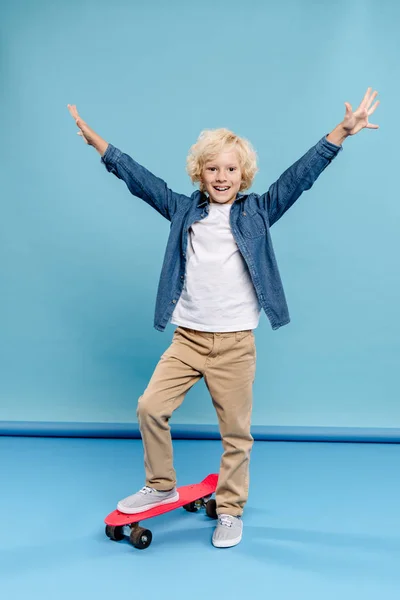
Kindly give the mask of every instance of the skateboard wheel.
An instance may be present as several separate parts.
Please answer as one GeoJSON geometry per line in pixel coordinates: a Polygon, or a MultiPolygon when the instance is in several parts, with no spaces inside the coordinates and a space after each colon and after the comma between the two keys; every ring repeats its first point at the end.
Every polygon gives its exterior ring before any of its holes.
{"type": "Polygon", "coordinates": [[[216,510],[216,500],[214,499],[210,499],[212,500],[208,500],[206,504],[206,512],[207,516],[213,519],[217,519],[218,518],[216,510]]]}
{"type": "Polygon", "coordinates": [[[151,544],[152,538],[152,534],[150,530],[138,526],[131,529],[130,537],[130,541],[133,546],[138,549],[145,549],[151,544]]]}
{"type": "Polygon", "coordinates": [[[183,507],[186,511],[191,512],[197,512],[198,509],[195,501],[189,503],[184,505],[183,507]]]}
{"type": "Polygon", "coordinates": [[[114,526],[106,525],[105,532],[108,538],[109,537],[111,540],[116,541],[120,541],[124,538],[123,529],[122,527],[118,526],[114,526]]]}

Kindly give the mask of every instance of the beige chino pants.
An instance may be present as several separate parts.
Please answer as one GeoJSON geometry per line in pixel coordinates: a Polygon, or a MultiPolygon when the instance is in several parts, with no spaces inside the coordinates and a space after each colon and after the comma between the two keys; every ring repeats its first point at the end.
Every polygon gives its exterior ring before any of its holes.
{"type": "Polygon", "coordinates": [[[241,515],[248,496],[250,454],[253,442],[250,430],[252,403],[252,387],[255,376],[256,352],[253,331],[241,331],[225,333],[207,333],[179,327],[175,331],[171,345],[162,356],[144,393],[139,399],[137,413],[144,449],[146,484],[159,490],[170,490],[176,483],[169,421],[173,412],[181,405],[188,390],[203,377],[211,396],[218,418],[223,447],[218,485],[216,492],[217,512],[237,516],[241,515]]]}

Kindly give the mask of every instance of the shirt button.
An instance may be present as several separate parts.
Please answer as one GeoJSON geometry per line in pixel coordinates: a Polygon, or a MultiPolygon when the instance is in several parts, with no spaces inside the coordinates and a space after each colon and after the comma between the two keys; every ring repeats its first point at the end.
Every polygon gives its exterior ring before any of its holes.
{"type": "Polygon", "coordinates": [[[246,216],[246,212],[243,212],[243,216],[246,216]]]}
{"type": "Polygon", "coordinates": [[[175,299],[171,302],[174,304],[176,304],[176,300],[175,299]]]}
{"type": "Polygon", "coordinates": [[[182,275],[179,277],[182,279],[184,279],[184,276],[182,275]]]}

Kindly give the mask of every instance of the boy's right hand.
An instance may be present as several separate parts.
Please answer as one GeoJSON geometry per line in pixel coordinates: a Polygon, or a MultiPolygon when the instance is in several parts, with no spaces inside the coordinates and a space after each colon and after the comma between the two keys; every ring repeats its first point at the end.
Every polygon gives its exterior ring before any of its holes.
{"type": "Polygon", "coordinates": [[[86,144],[93,146],[102,156],[107,149],[108,143],[104,140],[90,128],[84,120],[80,117],[76,107],[76,105],[72,105],[68,104],[67,107],[69,111],[80,131],[77,132],[78,135],[82,137],[86,144]]]}
{"type": "Polygon", "coordinates": [[[74,119],[76,124],[80,130],[76,133],[81,136],[87,144],[91,145],[90,142],[90,129],[86,123],[81,119],[77,110],[76,105],[72,105],[68,104],[67,107],[71,115],[74,119]]]}

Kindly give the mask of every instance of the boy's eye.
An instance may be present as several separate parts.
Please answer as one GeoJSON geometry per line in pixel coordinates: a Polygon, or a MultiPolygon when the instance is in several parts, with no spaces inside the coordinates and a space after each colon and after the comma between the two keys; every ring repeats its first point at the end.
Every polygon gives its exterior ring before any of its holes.
{"type": "MultiPolygon", "coordinates": [[[[207,167],[208,172],[209,171],[212,171],[213,172],[217,170],[217,168],[215,167],[207,167]]],[[[231,172],[233,172],[237,170],[237,167],[230,167],[227,169],[231,172]]]]}

